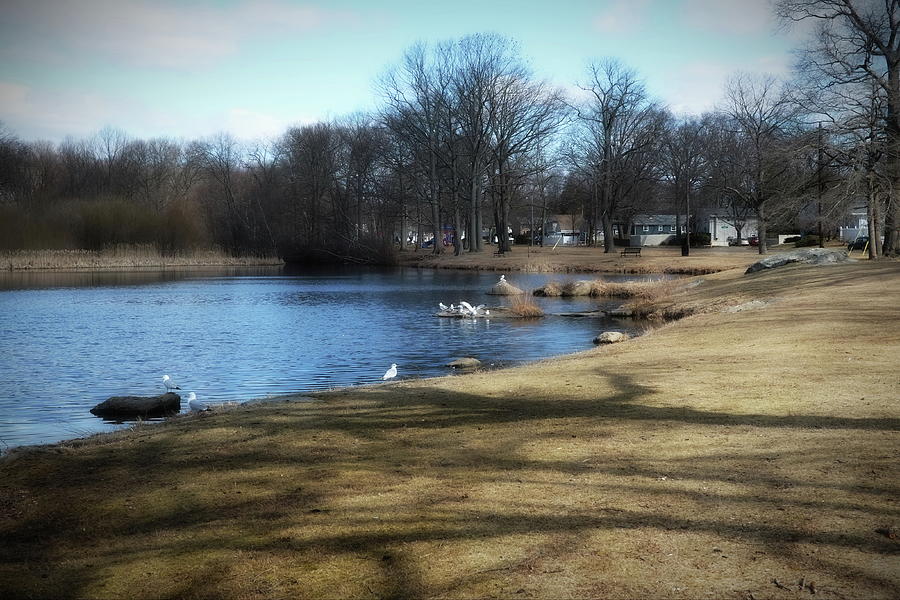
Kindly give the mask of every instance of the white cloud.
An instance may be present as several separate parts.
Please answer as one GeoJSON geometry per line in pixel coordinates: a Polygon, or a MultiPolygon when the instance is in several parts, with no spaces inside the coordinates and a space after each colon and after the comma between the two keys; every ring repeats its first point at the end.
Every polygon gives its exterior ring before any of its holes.
{"type": "Polygon", "coordinates": [[[287,129],[289,122],[273,115],[254,111],[244,108],[234,108],[229,110],[225,122],[225,128],[237,137],[248,140],[270,138],[281,134],[287,129]]]}
{"type": "Polygon", "coordinates": [[[643,25],[646,19],[650,0],[610,0],[593,20],[594,28],[602,33],[613,34],[622,34],[635,31],[643,25]]]}
{"type": "Polygon", "coordinates": [[[151,0],[80,0],[76,2],[59,2],[48,0],[13,0],[4,7],[4,29],[10,32],[27,31],[31,47],[14,49],[18,56],[46,54],[47,40],[59,44],[63,52],[98,54],[105,59],[140,66],[158,66],[170,68],[189,68],[213,63],[234,54],[245,40],[284,34],[300,35],[337,23],[356,22],[356,17],[347,11],[333,11],[310,5],[300,5],[282,0],[255,2],[244,0],[225,9],[201,5],[170,4],[151,0]]]}
{"type": "Polygon", "coordinates": [[[773,31],[776,25],[769,2],[765,0],[685,0],[683,7],[683,18],[686,25],[690,27],[712,32],[747,35],[752,34],[764,34],[773,31]]]}
{"type": "Polygon", "coordinates": [[[697,114],[716,108],[724,97],[724,88],[728,78],[739,72],[776,76],[781,79],[789,74],[790,68],[782,57],[774,56],[767,56],[747,62],[741,66],[712,60],[691,62],[669,71],[664,78],[657,83],[664,90],[668,106],[673,112],[681,114],[697,114]]]}

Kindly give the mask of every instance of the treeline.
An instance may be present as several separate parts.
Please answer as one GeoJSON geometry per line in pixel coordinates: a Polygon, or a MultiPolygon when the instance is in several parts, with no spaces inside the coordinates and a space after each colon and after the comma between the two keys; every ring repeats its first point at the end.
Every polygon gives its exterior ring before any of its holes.
{"type": "Polygon", "coordinates": [[[381,107],[376,113],[291,128],[278,138],[245,146],[226,134],[190,141],[133,139],[111,127],[86,140],[68,140],[58,145],[23,142],[10,133],[0,136],[0,244],[6,248],[97,248],[120,243],[154,244],[163,252],[216,245],[234,254],[273,254],[311,260],[389,261],[394,250],[432,240],[430,252],[442,252],[446,240],[455,252],[478,251],[495,239],[501,252],[511,249],[506,231],[538,233],[549,214],[568,214],[584,222],[587,241],[612,247],[616,233],[626,235],[632,218],[639,213],[675,213],[686,226],[700,213],[714,211],[740,226],[751,217],[758,218],[762,253],[766,231],[807,229],[827,236],[854,206],[869,206],[872,239],[885,235],[884,252],[896,252],[898,161],[890,94],[871,80],[838,81],[813,59],[835,49],[833,40],[821,37],[842,23],[835,19],[810,46],[802,75],[787,85],[772,78],[736,74],[727,84],[725,102],[715,113],[678,117],[648,95],[637,73],[613,58],[590,63],[574,97],[533,76],[514,42],[498,35],[479,34],[436,45],[416,44],[377,83],[381,107]]]}

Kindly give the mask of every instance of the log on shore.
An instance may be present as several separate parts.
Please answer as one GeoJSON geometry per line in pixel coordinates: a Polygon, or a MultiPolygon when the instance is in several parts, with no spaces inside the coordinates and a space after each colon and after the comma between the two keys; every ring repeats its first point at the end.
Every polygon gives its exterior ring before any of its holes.
{"type": "Polygon", "coordinates": [[[92,408],[90,412],[95,415],[105,417],[133,417],[142,416],[147,417],[162,416],[179,412],[181,407],[181,397],[173,392],[169,392],[162,395],[149,397],[129,396],[112,397],[92,408]]]}

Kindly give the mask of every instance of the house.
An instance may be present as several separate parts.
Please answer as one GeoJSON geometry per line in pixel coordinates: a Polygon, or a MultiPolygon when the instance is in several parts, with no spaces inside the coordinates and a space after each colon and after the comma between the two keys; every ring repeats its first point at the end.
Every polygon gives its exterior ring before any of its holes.
{"type": "MultiPolygon", "coordinates": [[[[711,242],[711,246],[728,246],[732,240],[736,240],[738,236],[735,219],[726,215],[710,214],[705,221],[706,225],[705,232],[710,234],[711,242]]],[[[753,236],[758,236],[758,221],[756,217],[746,217],[738,221],[742,224],[740,237],[743,241],[753,236]]],[[[702,225],[700,230],[703,231],[702,225]]]]}
{"type": "Polygon", "coordinates": [[[571,215],[562,214],[549,216],[543,230],[544,231],[543,242],[543,246],[573,246],[584,242],[582,231],[579,229],[582,224],[582,218],[571,215]]]}
{"type": "MultiPolygon", "coordinates": [[[[630,241],[630,246],[657,246],[666,244],[676,237],[676,215],[648,215],[640,214],[633,217],[631,230],[630,241]]],[[[683,224],[680,230],[684,231],[683,224]]]]}
{"type": "Polygon", "coordinates": [[[845,222],[845,226],[838,227],[838,236],[841,241],[853,241],[858,237],[869,236],[867,208],[864,206],[852,208],[845,222]]]}

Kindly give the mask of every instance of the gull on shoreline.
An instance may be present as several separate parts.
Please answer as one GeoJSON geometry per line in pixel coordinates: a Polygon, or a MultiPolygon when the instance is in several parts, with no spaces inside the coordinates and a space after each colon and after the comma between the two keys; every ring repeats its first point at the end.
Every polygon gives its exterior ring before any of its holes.
{"type": "Polygon", "coordinates": [[[381,379],[384,381],[391,379],[397,376],[397,366],[394,362],[381,379]]]}
{"type": "Polygon", "coordinates": [[[209,406],[203,402],[197,399],[195,392],[190,392],[188,396],[188,406],[192,412],[201,412],[210,410],[209,406]]]}

